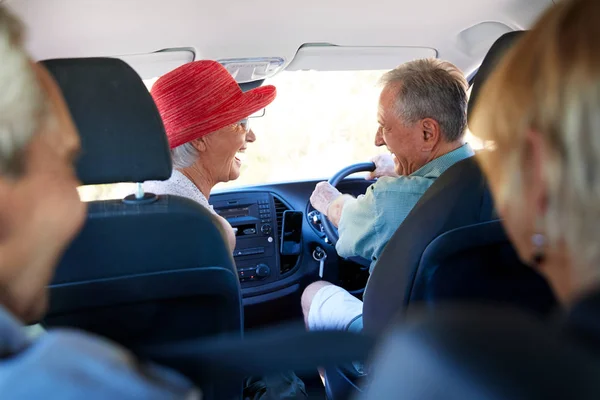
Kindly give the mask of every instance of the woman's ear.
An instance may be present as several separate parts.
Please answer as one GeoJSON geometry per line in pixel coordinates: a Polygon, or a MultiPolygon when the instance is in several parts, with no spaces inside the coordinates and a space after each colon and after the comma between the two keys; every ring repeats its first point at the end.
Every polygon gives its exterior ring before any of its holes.
{"type": "Polygon", "coordinates": [[[195,149],[199,152],[202,153],[206,151],[207,149],[207,144],[206,137],[200,137],[190,142],[195,149]]]}
{"type": "Polygon", "coordinates": [[[542,216],[546,214],[547,208],[547,183],[544,171],[544,164],[546,161],[547,154],[544,143],[542,134],[534,130],[529,130],[526,135],[526,149],[528,150],[525,155],[526,176],[528,176],[527,182],[523,182],[528,188],[530,198],[526,200],[531,202],[537,215],[542,216]]]}

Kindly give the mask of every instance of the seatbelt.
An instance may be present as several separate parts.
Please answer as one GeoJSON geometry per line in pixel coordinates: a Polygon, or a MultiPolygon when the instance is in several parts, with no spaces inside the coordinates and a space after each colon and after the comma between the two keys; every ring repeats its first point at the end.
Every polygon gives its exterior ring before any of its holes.
{"type": "Polygon", "coordinates": [[[366,361],[375,344],[374,338],[361,334],[343,331],[330,331],[306,332],[303,327],[274,327],[264,331],[247,333],[243,338],[232,335],[145,346],[134,350],[138,357],[156,362],[179,371],[199,386],[206,383],[212,384],[237,381],[250,376],[263,376],[287,371],[304,372],[315,371],[317,367],[334,367],[355,361],[362,362],[366,361]]]}

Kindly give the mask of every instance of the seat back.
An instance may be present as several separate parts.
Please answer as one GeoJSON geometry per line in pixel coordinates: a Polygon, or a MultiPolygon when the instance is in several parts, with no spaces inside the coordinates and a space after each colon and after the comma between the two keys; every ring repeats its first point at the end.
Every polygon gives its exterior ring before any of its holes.
{"type": "Polygon", "coordinates": [[[429,305],[441,302],[452,301],[485,303],[514,304],[541,315],[547,315],[554,310],[557,305],[556,300],[546,281],[532,269],[521,263],[513,247],[508,240],[500,220],[493,220],[451,230],[437,237],[426,248],[417,269],[409,294],[409,303],[424,302],[429,305]]]}
{"type": "MultiPolygon", "coordinates": [[[[498,222],[491,222],[497,220],[490,192],[475,156],[457,163],[440,176],[422,197],[389,241],[371,275],[364,296],[363,319],[365,332],[381,333],[396,314],[405,312],[410,305],[422,302],[434,303],[441,300],[467,299],[472,300],[509,302],[521,307],[547,312],[555,305],[554,297],[545,281],[534,272],[520,262],[498,222]]],[[[475,80],[469,105],[470,109],[481,85],[501,56],[519,36],[519,32],[513,32],[502,37],[493,45],[485,59],[475,80]]]]}
{"type": "MultiPolygon", "coordinates": [[[[566,333],[571,327],[543,323],[533,316],[515,310],[486,307],[471,308],[455,307],[437,310],[429,309],[427,315],[414,320],[404,321],[393,329],[379,349],[379,354],[374,360],[371,372],[372,379],[365,392],[355,398],[366,400],[388,398],[446,400],[478,399],[495,400],[522,399],[600,399],[600,359],[598,351],[599,335],[595,332],[595,347],[566,333]]],[[[597,322],[598,309],[596,304],[595,312],[587,317],[597,322]]]]}
{"type": "Polygon", "coordinates": [[[495,219],[491,196],[483,176],[474,158],[472,157],[461,161],[451,167],[438,178],[414,207],[387,244],[369,279],[364,295],[363,317],[364,329],[369,332],[377,333],[382,331],[397,313],[406,308],[411,300],[412,287],[426,248],[439,236],[454,229],[495,219]]]}
{"type": "MultiPolygon", "coordinates": [[[[83,329],[115,340],[135,351],[142,346],[178,341],[224,332],[242,334],[243,318],[240,287],[232,256],[217,224],[210,212],[191,200],[174,196],[158,196],[147,194],[140,198],[129,196],[124,200],[96,201],[89,203],[88,217],[81,232],[68,249],[60,263],[50,287],[50,309],[42,323],[47,326],[65,326],[83,329]]],[[[152,99],[141,79],[128,65],[117,59],[92,58],[88,59],[54,60],[43,62],[61,88],[81,136],[83,153],[77,167],[78,176],[84,184],[131,182],[168,179],[172,169],[167,139],[160,117],[152,99]]]]}

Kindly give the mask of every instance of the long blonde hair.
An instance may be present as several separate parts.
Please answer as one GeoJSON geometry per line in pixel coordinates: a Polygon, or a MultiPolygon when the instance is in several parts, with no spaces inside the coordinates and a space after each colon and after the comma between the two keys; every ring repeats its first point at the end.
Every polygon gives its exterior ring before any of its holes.
{"type": "Polygon", "coordinates": [[[481,156],[482,167],[490,179],[501,179],[502,190],[496,200],[499,206],[519,207],[522,200],[521,191],[526,182],[525,167],[530,154],[525,138],[528,131],[537,131],[542,135],[546,158],[542,173],[547,185],[548,209],[543,221],[543,228],[551,244],[562,242],[567,245],[572,260],[577,268],[573,277],[574,281],[600,279],[600,150],[600,0],[566,0],[560,2],[545,13],[532,30],[524,35],[499,65],[482,88],[482,94],[476,103],[470,127],[474,134],[484,139],[493,141],[495,150],[481,156]]]}

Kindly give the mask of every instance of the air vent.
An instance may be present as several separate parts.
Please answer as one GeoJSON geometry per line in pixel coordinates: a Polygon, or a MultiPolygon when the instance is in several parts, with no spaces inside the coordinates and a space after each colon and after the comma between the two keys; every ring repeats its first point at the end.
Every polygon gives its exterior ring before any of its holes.
{"type": "Polygon", "coordinates": [[[276,197],[272,197],[274,198],[275,209],[276,213],[276,224],[277,224],[276,228],[278,232],[281,230],[283,218],[283,213],[289,209],[283,202],[276,197]]]}

